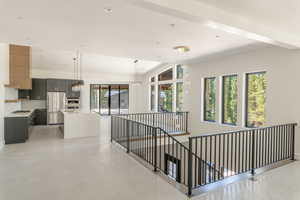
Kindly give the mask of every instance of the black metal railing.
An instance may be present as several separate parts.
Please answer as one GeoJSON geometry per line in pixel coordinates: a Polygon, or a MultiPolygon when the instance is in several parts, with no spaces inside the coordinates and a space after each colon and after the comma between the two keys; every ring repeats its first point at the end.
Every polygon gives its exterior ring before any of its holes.
{"type": "MultiPolygon", "coordinates": [[[[152,166],[155,171],[161,171],[173,179],[186,187],[188,195],[192,194],[193,189],[236,175],[250,172],[254,174],[256,169],[264,167],[280,161],[289,159],[294,160],[295,128],[296,124],[290,124],[280,125],[262,128],[251,129],[222,133],[189,137],[189,143],[184,143],[180,142],[171,134],[164,130],[160,127],[156,127],[143,118],[138,120],[135,115],[127,116],[120,115],[118,116],[111,116],[111,136],[114,141],[118,143],[126,149],[128,153],[131,152],[152,166]]],[[[154,115],[145,115],[149,117],[154,115]]]]}
{"type": "Polygon", "coordinates": [[[225,178],[243,173],[250,172],[254,174],[256,169],[264,167],[280,161],[290,159],[294,160],[294,146],[295,128],[296,124],[287,124],[261,128],[215,134],[203,135],[189,138],[189,145],[193,152],[204,162],[208,164],[203,166],[194,160],[193,164],[195,168],[191,175],[194,180],[189,187],[194,188],[222,180],[225,178]],[[207,168],[208,165],[213,167],[213,171],[211,168],[207,168]]]}
{"type": "Polygon", "coordinates": [[[139,122],[155,127],[159,127],[166,131],[166,132],[174,134],[175,133],[188,133],[188,112],[157,112],[153,113],[143,113],[127,114],[123,114],[117,115],[134,121],[139,122]]]}
{"type": "Polygon", "coordinates": [[[195,160],[200,160],[194,153],[190,153],[189,149],[171,135],[159,127],[150,126],[150,125],[129,119],[122,116],[111,116],[111,134],[112,140],[116,142],[122,146],[126,149],[128,153],[130,152],[141,158],[149,164],[153,166],[154,171],[161,171],[183,185],[188,186],[188,161],[190,157],[195,160]]]}

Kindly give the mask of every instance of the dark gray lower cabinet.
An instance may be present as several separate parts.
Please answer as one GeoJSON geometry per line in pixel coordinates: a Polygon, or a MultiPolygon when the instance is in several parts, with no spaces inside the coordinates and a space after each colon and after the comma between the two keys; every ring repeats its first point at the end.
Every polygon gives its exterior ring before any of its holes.
{"type": "Polygon", "coordinates": [[[34,115],[34,125],[47,125],[47,110],[45,109],[36,109],[34,115]]]}
{"type": "Polygon", "coordinates": [[[23,143],[28,139],[29,135],[29,118],[27,117],[6,117],[5,120],[5,134],[4,136],[5,140],[5,144],[22,143],[23,143]]]}

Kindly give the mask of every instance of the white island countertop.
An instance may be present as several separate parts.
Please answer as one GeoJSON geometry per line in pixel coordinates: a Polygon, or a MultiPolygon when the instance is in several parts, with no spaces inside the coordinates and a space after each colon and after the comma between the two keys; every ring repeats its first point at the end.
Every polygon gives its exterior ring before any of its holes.
{"type": "Polygon", "coordinates": [[[71,112],[61,111],[64,115],[64,139],[73,138],[89,137],[94,136],[99,136],[100,128],[100,117],[101,116],[96,113],[79,111],[71,112]]]}
{"type": "Polygon", "coordinates": [[[29,112],[17,113],[15,113],[13,112],[5,114],[5,117],[30,117],[31,115],[34,111],[34,109],[30,109],[32,110],[25,110],[29,112]]]}

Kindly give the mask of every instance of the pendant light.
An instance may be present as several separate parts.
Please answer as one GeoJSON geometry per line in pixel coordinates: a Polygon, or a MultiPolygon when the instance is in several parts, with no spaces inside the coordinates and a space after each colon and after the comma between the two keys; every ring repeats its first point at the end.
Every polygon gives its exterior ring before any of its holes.
{"type": "MultiPolygon", "coordinates": [[[[137,76],[138,73],[138,64],[139,60],[135,60],[133,61],[134,65],[134,71],[137,76]]],[[[136,80],[132,83],[135,85],[141,85],[142,83],[142,81],[140,80],[136,80]]]]}
{"type": "Polygon", "coordinates": [[[78,50],[76,54],[76,57],[73,58],[74,70],[74,80],[76,80],[75,83],[72,84],[72,91],[73,91],[77,92],[81,90],[81,86],[83,86],[82,75],[81,57],[81,55],[78,50]]]}

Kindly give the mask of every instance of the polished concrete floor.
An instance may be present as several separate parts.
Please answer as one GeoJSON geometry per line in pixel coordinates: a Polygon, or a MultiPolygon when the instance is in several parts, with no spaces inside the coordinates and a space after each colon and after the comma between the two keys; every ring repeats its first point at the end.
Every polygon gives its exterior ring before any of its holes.
{"type": "MultiPolygon", "coordinates": [[[[120,200],[179,200],[188,199],[185,195],[169,184],[161,177],[154,174],[151,170],[147,169],[117,146],[113,145],[109,142],[109,131],[103,129],[99,138],[90,138],[63,140],[57,127],[34,127],[29,141],[23,144],[6,145],[0,152],[0,200],[120,200]]],[[[279,168],[274,169],[256,177],[256,181],[245,179],[210,191],[191,198],[197,200],[280,200],[284,199],[293,200],[300,200],[300,162],[295,162],[279,168]]]]}

